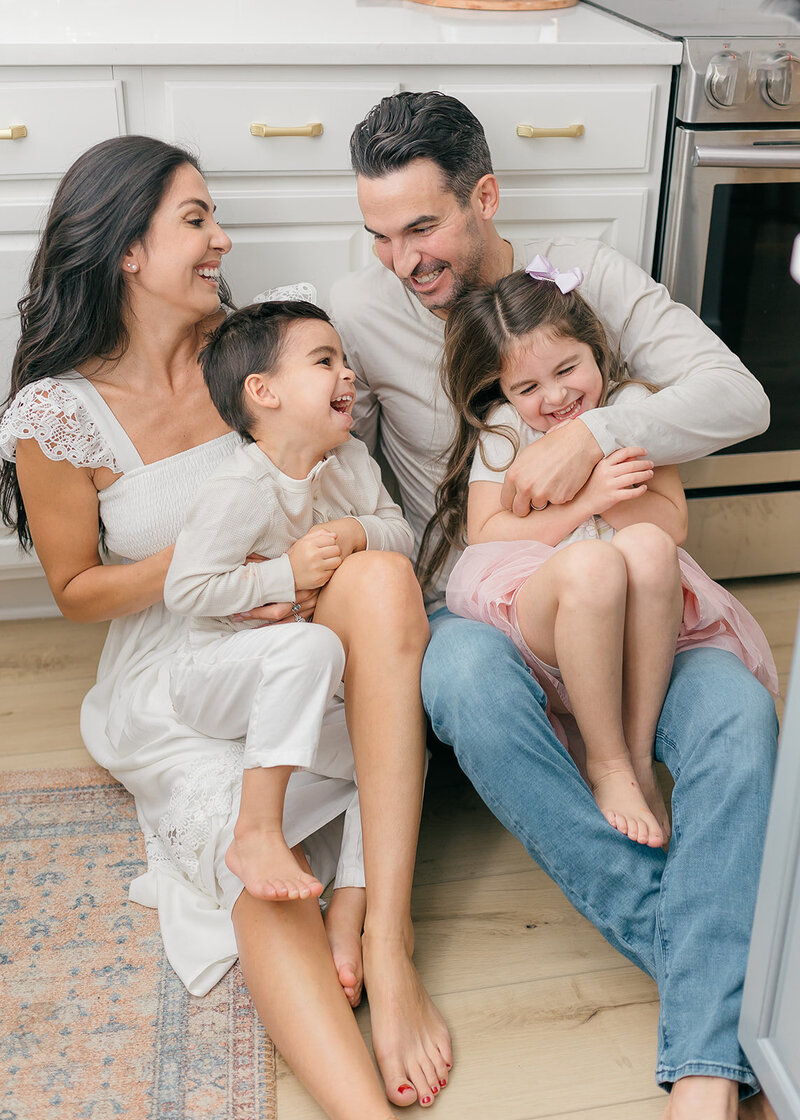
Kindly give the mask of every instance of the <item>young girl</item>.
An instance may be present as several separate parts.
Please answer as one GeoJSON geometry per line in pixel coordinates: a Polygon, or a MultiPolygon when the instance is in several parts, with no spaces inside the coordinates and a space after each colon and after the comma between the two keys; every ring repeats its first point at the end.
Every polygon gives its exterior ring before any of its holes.
{"type": "Polygon", "coordinates": [[[550,721],[567,746],[559,715],[573,715],[585,745],[585,776],[608,823],[637,843],[660,847],[669,837],[668,815],[653,770],[654,736],[676,652],[699,644],[735,652],[774,694],[778,689],[775,668],[766,639],[752,616],[677,547],[686,537],[687,509],[676,466],[653,468],[643,448],[620,448],[598,463],[583,489],[567,504],[532,509],[523,519],[502,508],[500,497],[505,472],[524,447],[585,412],[651,389],[626,378],[614,362],[602,325],[576,289],[583,277],[577,269],[562,274],[538,256],[525,271],[512,273],[491,288],[470,292],[451,311],[445,331],[444,377],[457,414],[458,432],[420,553],[419,572],[424,586],[442,568],[450,548],[469,544],[449,578],[446,603],[455,614],[492,623],[510,636],[548,694],[550,721]]]}

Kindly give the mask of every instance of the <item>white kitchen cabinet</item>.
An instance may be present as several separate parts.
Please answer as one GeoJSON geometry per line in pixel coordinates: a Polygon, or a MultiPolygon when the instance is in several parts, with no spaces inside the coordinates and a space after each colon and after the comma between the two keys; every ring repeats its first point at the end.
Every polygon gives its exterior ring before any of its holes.
{"type": "MultiPolygon", "coordinates": [[[[672,67],[680,58],[679,46],[583,5],[561,13],[506,13],[500,16],[400,6],[367,8],[352,0],[333,5],[299,0],[279,20],[266,18],[263,4],[245,2],[223,13],[209,0],[178,0],[169,7],[146,0],[132,9],[121,0],[108,0],[88,23],[78,0],[59,0],[57,17],[40,29],[20,5],[0,45],[0,130],[25,123],[28,136],[0,142],[0,393],[5,397],[18,325],[16,309],[50,197],[61,174],[79,153],[99,140],[126,132],[148,134],[189,147],[201,160],[220,219],[235,244],[223,267],[238,304],[265,288],[302,279],[313,281],[324,304],[334,278],[369,261],[371,246],[358,209],[347,144],[352,128],[380,98],[397,90],[441,89],[464,100],[483,122],[503,194],[497,228],[515,239],[559,234],[602,238],[647,268],[652,254],[672,67]],[[522,124],[548,128],[579,125],[581,136],[532,139],[517,135],[522,124]],[[312,127],[307,135],[261,137],[250,132],[253,125],[312,127]]],[[[35,563],[20,560],[14,541],[0,537],[0,618],[54,610],[35,563]]]]}

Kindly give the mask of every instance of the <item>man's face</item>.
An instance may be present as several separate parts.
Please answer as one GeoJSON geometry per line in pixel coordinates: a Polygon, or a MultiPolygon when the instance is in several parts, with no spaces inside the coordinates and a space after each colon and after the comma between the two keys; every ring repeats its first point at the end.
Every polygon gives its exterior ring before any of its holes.
{"type": "Polygon", "coordinates": [[[417,159],[401,169],[376,179],[358,178],[358,198],[367,231],[373,235],[376,253],[384,266],[394,273],[427,309],[444,318],[448,310],[465,291],[479,283],[486,250],[486,223],[480,220],[478,205],[473,198],[464,207],[446,186],[441,170],[429,159],[417,159]]]}

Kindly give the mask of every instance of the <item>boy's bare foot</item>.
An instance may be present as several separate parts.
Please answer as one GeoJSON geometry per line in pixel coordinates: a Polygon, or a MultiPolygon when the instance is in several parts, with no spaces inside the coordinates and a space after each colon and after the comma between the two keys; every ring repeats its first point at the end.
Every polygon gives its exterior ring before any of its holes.
{"type": "Polygon", "coordinates": [[[635,842],[652,847],[661,847],[666,840],[657,820],[648,805],[629,760],[614,760],[601,763],[587,761],[587,771],[591,790],[597,803],[610,825],[635,842]]]}
{"type": "Polygon", "coordinates": [[[286,901],[318,897],[324,889],[322,884],[311,874],[303,870],[287,845],[280,828],[256,827],[241,829],[237,826],[234,830],[234,837],[226,853],[225,860],[227,867],[243,882],[247,892],[254,897],[269,901],[286,901]]]}
{"type": "Polygon", "coordinates": [[[658,782],[654,763],[652,758],[640,760],[634,757],[632,761],[633,769],[644,797],[661,830],[665,843],[669,840],[671,833],[669,816],[661,788],[658,782]]]}
{"type": "Polygon", "coordinates": [[[688,1076],[677,1081],[673,1084],[667,1108],[664,1114],[663,1120],[737,1120],[738,1089],[738,1083],[718,1077],[700,1076],[688,1076]]]}
{"type": "Polygon", "coordinates": [[[410,939],[395,934],[386,937],[365,933],[363,940],[365,981],[370,1008],[373,1049],[389,1100],[396,1105],[407,1106],[416,1103],[429,1108],[440,1091],[446,1087],[453,1061],[449,1032],[442,1018],[424,987],[411,958],[410,939]]]}
{"type": "Polygon", "coordinates": [[[362,997],[363,973],[361,938],[366,910],[366,892],[364,888],[345,887],[334,890],[324,916],[327,937],[341,985],[352,1008],[358,1007],[362,997]]]}

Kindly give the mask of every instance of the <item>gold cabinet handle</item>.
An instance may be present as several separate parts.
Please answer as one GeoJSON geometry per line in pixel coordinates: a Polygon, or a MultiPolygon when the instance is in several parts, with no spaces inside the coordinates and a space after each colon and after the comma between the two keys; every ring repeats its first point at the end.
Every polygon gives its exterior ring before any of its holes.
{"type": "Polygon", "coordinates": [[[4,129],[0,129],[0,140],[16,140],[21,139],[27,136],[27,127],[24,125],[13,125],[4,129]]]}
{"type": "Polygon", "coordinates": [[[298,136],[305,137],[315,137],[323,134],[323,125],[319,122],[313,122],[299,126],[271,126],[258,122],[254,122],[250,124],[250,134],[259,137],[298,136]]]}
{"type": "Polygon", "coordinates": [[[516,134],[523,138],[551,138],[555,137],[572,138],[577,138],[584,135],[585,129],[582,124],[575,124],[559,128],[539,128],[526,124],[518,124],[516,128],[516,134]]]}

